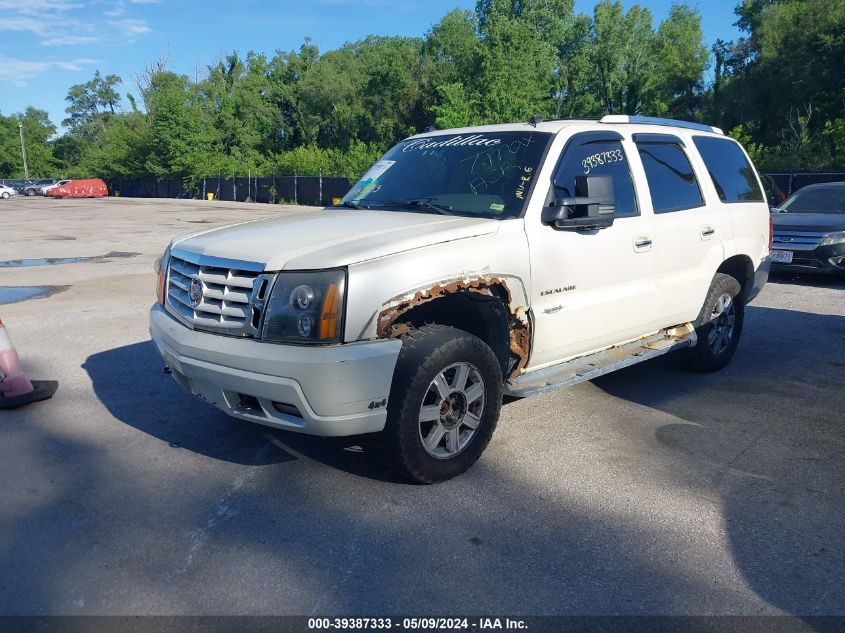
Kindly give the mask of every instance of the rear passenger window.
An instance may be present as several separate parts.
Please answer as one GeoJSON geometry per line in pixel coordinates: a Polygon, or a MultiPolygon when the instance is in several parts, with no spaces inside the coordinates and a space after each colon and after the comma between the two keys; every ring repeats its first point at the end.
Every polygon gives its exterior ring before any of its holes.
{"type": "Polygon", "coordinates": [[[662,142],[658,143],[638,142],[637,145],[649,186],[654,212],[661,213],[676,211],[703,206],[703,199],[694,173],[687,157],[680,145],[662,142]]]}
{"type": "Polygon", "coordinates": [[[561,198],[587,196],[588,192],[584,190],[585,177],[606,175],[612,178],[614,193],[615,218],[635,216],[639,214],[632,180],[626,155],[620,141],[611,140],[592,140],[588,132],[581,137],[575,136],[567,147],[556,169],[554,178],[555,188],[555,197],[561,198]]]}
{"type": "Polygon", "coordinates": [[[754,170],[737,143],[731,140],[696,136],[693,140],[706,166],[721,201],[727,203],[755,201],[764,202],[763,194],[760,188],[754,170]]]}

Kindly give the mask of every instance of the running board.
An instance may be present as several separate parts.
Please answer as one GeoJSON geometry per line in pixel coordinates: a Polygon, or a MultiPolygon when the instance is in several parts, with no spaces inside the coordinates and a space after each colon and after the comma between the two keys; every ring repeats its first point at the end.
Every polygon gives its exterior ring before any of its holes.
{"type": "Polygon", "coordinates": [[[687,324],[666,329],[626,344],[616,346],[584,356],[579,357],[542,369],[524,374],[505,383],[504,392],[508,396],[523,397],[559,390],[650,359],[684,347],[694,346],[698,339],[692,323],[687,324]]]}

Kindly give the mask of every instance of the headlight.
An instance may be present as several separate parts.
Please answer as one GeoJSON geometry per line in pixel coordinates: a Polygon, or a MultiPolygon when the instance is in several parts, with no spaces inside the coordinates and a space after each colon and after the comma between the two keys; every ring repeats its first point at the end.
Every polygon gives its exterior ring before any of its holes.
{"type": "Polygon", "coordinates": [[[278,342],[308,344],[335,343],[341,340],[346,274],[344,269],[308,272],[282,272],[278,276],[265,310],[263,340],[278,342]]]}
{"type": "Polygon", "coordinates": [[[841,243],[845,243],[845,232],[838,232],[827,235],[821,242],[822,246],[839,244],[841,243]]]}
{"type": "Polygon", "coordinates": [[[166,283],[167,271],[169,263],[170,253],[170,246],[167,246],[163,255],[155,260],[154,269],[157,275],[157,294],[158,302],[163,306],[165,305],[166,293],[166,283]]]}

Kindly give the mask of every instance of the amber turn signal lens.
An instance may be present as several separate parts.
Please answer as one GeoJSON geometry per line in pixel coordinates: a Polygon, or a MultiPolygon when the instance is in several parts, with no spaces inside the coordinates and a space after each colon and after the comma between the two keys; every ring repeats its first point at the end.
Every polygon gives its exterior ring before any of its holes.
{"type": "Polygon", "coordinates": [[[165,287],[165,272],[161,270],[158,274],[157,285],[157,294],[158,302],[163,306],[165,303],[164,289],[165,287]]]}
{"type": "Polygon", "coordinates": [[[341,306],[339,286],[335,283],[331,283],[327,290],[320,317],[320,326],[319,335],[321,340],[330,340],[338,338],[339,321],[341,317],[340,312],[341,306]]]}

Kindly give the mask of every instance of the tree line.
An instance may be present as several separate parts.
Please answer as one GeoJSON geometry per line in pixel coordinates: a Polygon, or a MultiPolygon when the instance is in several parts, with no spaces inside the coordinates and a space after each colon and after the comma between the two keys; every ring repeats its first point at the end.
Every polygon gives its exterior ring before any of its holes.
{"type": "Polygon", "coordinates": [[[18,121],[24,125],[30,174],[195,180],[220,174],[339,175],[356,178],[384,151],[400,139],[433,125],[438,128],[526,120],[536,113],[551,118],[638,114],[694,120],[720,126],[745,144],[760,170],[845,169],[845,0],[743,0],[735,9],[741,38],[706,45],[698,12],[683,2],[674,3],[665,19],[656,24],[649,9],[635,4],[626,11],[618,0],[600,0],[590,15],[574,13],[574,0],[478,0],[475,11],[452,10],[420,38],[372,36],[323,53],[307,38],[298,50],[227,55],[191,77],[170,70],[167,59],[159,60],[137,74],[129,91],[119,76],[97,72],[92,79],[68,90],[64,133],[58,135],[46,112],[30,106],[25,112],[0,117],[0,177],[20,177],[23,171],[18,143],[18,121]]]}

